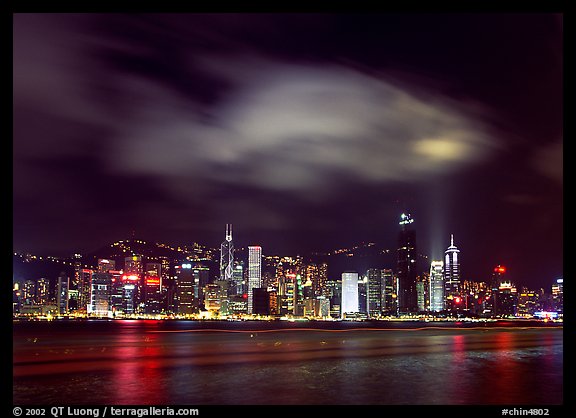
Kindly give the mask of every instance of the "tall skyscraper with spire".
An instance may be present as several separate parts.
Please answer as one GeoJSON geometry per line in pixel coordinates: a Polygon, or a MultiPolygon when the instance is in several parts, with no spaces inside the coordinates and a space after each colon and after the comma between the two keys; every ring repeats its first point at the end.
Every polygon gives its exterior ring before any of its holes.
{"type": "Polygon", "coordinates": [[[232,238],[232,224],[226,224],[226,232],[225,239],[221,245],[220,272],[220,280],[226,281],[230,284],[230,288],[232,288],[233,277],[234,271],[234,246],[232,238]]]}
{"type": "Polygon", "coordinates": [[[399,246],[397,252],[398,257],[397,262],[398,296],[398,313],[404,313],[417,312],[418,308],[417,302],[416,281],[417,277],[416,264],[416,236],[415,231],[411,226],[414,221],[410,214],[402,213],[400,222],[401,230],[399,236],[399,246]]]}
{"type": "Polygon", "coordinates": [[[444,272],[445,298],[446,298],[446,308],[449,309],[457,308],[454,301],[460,301],[460,264],[459,255],[460,251],[454,244],[453,234],[451,237],[451,242],[449,248],[445,251],[444,272]]]}

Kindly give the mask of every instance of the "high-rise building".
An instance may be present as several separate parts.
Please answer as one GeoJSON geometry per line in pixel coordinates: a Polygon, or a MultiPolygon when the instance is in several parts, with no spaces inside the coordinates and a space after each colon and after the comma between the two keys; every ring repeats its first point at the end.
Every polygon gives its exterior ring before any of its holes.
{"type": "Polygon", "coordinates": [[[230,283],[229,289],[234,289],[233,283],[234,265],[234,246],[232,238],[232,224],[226,224],[226,232],[225,239],[221,245],[220,270],[220,279],[230,283]]]}
{"type": "Polygon", "coordinates": [[[248,246],[248,287],[247,291],[248,295],[248,312],[249,314],[253,313],[253,291],[252,289],[261,287],[262,258],[262,248],[259,246],[248,246]]]}
{"type": "Polygon", "coordinates": [[[77,285],[78,295],[78,311],[86,312],[87,308],[90,303],[91,297],[91,286],[92,276],[94,271],[90,269],[80,269],[74,271],[78,279],[77,285]]]}
{"type": "Polygon", "coordinates": [[[69,309],[68,305],[69,297],[69,283],[70,281],[68,276],[63,272],[58,276],[57,291],[57,305],[59,314],[64,315],[68,313],[69,309]]]}
{"type": "Polygon", "coordinates": [[[49,281],[45,278],[41,278],[37,281],[36,292],[36,303],[39,305],[43,305],[49,302],[49,281]]]}
{"type": "Polygon", "coordinates": [[[430,302],[430,277],[428,272],[425,272],[417,277],[416,289],[417,293],[417,299],[418,311],[423,312],[429,310],[430,302]]]}
{"type": "Polygon", "coordinates": [[[383,269],[382,272],[383,286],[384,284],[383,293],[383,304],[382,309],[384,315],[396,315],[398,306],[397,303],[397,293],[398,291],[397,278],[394,274],[392,269],[383,269]]]}
{"type": "Polygon", "coordinates": [[[125,257],[125,262],[124,273],[130,275],[136,275],[141,278],[143,274],[143,266],[142,257],[139,255],[134,255],[129,257],[125,257]]]}
{"type": "Polygon", "coordinates": [[[327,283],[328,295],[329,299],[330,311],[330,316],[334,318],[341,318],[342,290],[342,280],[328,280],[327,283]]]}
{"type": "Polygon", "coordinates": [[[341,278],[342,276],[342,293],[341,316],[343,318],[348,314],[360,312],[359,311],[358,272],[343,272],[341,278]]]}
{"type": "Polygon", "coordinates": [[[189,263],[183,263],[178,270],[176,279],[177,307],[178,314],[183,315],[189,315],[193,313],[197,310],[194,296],[195,278],[193,274],[192,265],[189,263]]]}
{"type": "Polygon", "coordinates": [[[399,234],[399,241],[397,265],[398,293],[398,309],[399,313],[412,313],[418,310],[417,300],[416,283],[417,274],[416,265],[416,235],[415,230],[410,226],[414,221],[410,214],[402,213],[400,222],[401,230],[399,234]]]}
{"type": "Polygon", "coordinates": [[[443,268],[443,261],[432,261],[430,269],[430,310],[434,312],[439,312],[445,310],[445,290],[443,268]]]}
{"type": "Polygon", "coordinates": [[[270,306],[270,297],[267,288],[261,287],[262,288],[256,287],[252,289],[253,299],[253,313],[259,315],[270,315],[271,311],[270,306]]]}
{"type": "Polygon", "coordinates": [[[237,295],[242,296],[246,291],[247,287],[244,278],[244,271],[245,269],[243,261],[234,261],[233,281],[231,291],[231,295],[237,295]]]}
{"type": "Polygon", "coordinates": [[[368,276],[359,276],[358,281],[358,312],[368,315],[368,276]]]}
{"type": "Polygon", "coordinates": [[[444,269],[445,301],[446,309],[451,310],[457,310],[462,307],[458,305],[461,303],[460,284],[460,264],[459,255],[460,251],[454,244],[453,235],[451,235],[451,243],[445,252],[444,269]]]}
{"type": "Polygon", "coordinates": [[[553,309],[558,313],[563,314],[563,278],[558,278],[554,284],[551,289],[553,309]]]}
{"type": "Polygon", "coordinates": [[[383,270],[372,268],[367,270],[368,288],[368,293],[367,297],[368,301],[368,315],[371,317],[377,317],[381,315],[384,301],[384,294],[385,288],[383,270]]]}
{"type": "Polygon", "coordinates": [[[163,295],[162,288],[161,263],[146,263],[144,276],[143,293],[144,312],[148,314],[158,314],[162,312],[163,308],[162,299],[163,295]]]}
{"type": "Polygon", "coordinates": [[[109,273],[93,273],[91,277],[90,286],[90,296],[87,313],[98,316],[110,316],[112,311],[111,303],[112,277],[109,273]]]}

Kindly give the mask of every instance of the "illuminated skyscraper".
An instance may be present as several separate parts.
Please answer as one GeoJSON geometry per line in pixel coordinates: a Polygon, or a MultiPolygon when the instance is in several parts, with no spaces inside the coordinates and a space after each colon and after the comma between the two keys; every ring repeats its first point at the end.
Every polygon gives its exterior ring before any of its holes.
{"type": "Polygon", "coordinates": [[[177,300],[177,312],[181,315],[189,315],[195,312],[197,309],[195,305],[194,289],[195,285],[195,278],[193,274],[192,266],[188,263],[184,263],[177,270],[176,286],[177,300]]]}
{"type": "Polygon", "coordinates": [[[107,316],[111,315],[112,309],[111,303],[112,285],[112,276],[108,273],[93,273],[91,277],[90,286],[90,299],[87,310],[88,314],[100,316],[107,316]]]}
{"type": "Polygon", "coordinates": [[[69,283],[70,281],[68,277],[63,271],[58,278],[57,291],[57,299],[58,313],[62,315],[67,314],[69,309],[68,307],[69,293],[69,283]]]}
{"type": "Polygon", "coordinates": [[[262,283],[261,282],[262,252],[262,248],[259,246],[249,246],[248,250],[248,312],[249,314],[253,313],[253,289],[261,287],[262,283]]]}
{"type": "Polygon", "coordinates": [[[451,235],[451,244],[445,252],[444,271],[445,299],[447,309],[457,309],[458,307],[456,301],[460,301],[460,265],[459,254],[460,252],[454,244],[453,235],[451,235]]]}
{"type": "Polygon", "coordinates": [[[374,317],[382,315],[382,309],[384,296],[384,292],[385,288],[383,270],[373,268],[367,271],[368,285],[368,312],[369,316],[374,317]]]}
{"type": "Polygon", "coordinates": [[[410,226],[414,221],[409,214],[402,214],[400,223],[401,229],[399,236],[399,243],[397,265],[398,293],[398,309],[399,313],[405,313],[416,312],[418,309],[417,301],[416,282],[417,275],[416,268],[416,235],[414,229],[410,226]]]}
{"type": "Polygon", "coordinates": [[[141,278],[143,274],[143,268],[142,257],[138,255],[133,255],[135,256],[125,257],[125,262],[124,273],[130,275],[136,275],[141,278]]]}
{"type": "Polygon", "coordinates": [[[220,279],[229,283],[232,290],[234,287],[232,283],[233,282],[234,264],[234,245],[232,239],[232,224],[226,224],[226,232],[225,239],[221,245],[220,270],[220,279]]]}
{"type": "Polygon", "coordinates": [[[384,315],[397,315],[397,278],[394,274],[392,269],[382,269],[383,285],[384,285],[383,292],[383,304],[382,309],[384,315]]]}
{"type": "Polygon", "coordinates": [[[359,299],[358,276],[358,272],[343,272],[342,275],[342,296],[341,313],[341,317],[344,317],[346,314],[359,312],[359,299]]]}
{"type": "Polygon", "coordinates": [[[443,261],[432,261],[430,269],[430,311],[437,312],[445,310],[445,290],[443,270],[443,261]]]}
{"type": "Polygon", "coordinates": [[[555,311],[563,314],[563,278],[558,278],[555,284],[551,287],[552,295],[552,300],[554,312],[555,311]]]}
{"type": "Polygon", "coordinates": [[[430,278],[428,273],[425,272],[420,275],[417,278],[416,288],[417,292],[417,299],[418,311],[423,312],[429,310],[430,302],[430,278]]]}

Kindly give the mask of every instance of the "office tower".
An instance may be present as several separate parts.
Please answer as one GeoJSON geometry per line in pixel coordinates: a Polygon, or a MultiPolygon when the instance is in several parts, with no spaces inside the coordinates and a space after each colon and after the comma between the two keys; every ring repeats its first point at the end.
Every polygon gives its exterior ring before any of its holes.
{"type": "Polygon", "coordinates": [[[91,277],[90,286],[90,297],[87,312],[89,314],[99,316],[108,316],[112,313],[111,304],[112,276],[108,273],[93,273],[91,277]]]}
{"type": "Polygon", "coordinates": [[[445,310],[445,290],[443,269],[443,261],[432,261],[430,269],[430,310],[433,312],[439,312],[445,310]]]}
{"type": "Polygon", "coordinates": [[[22,288],[21,297],[22,304],[26,305],[30,305],[33,304],[36,297],[36,287],[37,283],[35,281],[31,280],[26,280],[22,288]]]}
{"type": "Polygon", "coordinates": [[[460,284],[460,265],[459,254],[460,252],[454,244],[453,235],[451,235],[451,244],[445,252],[444,271],[445,297],[447,309],[452,310],[461,308],[460,303],[461,305],[460,284]]]}
{"type": "Polygon", "coordinates": [[[244,278],[244,261],[235,261],[234,266],[231,293],[233,295],[237,295],[242,296],[246,291],[247,286],[245,285],[244,278]]]}
{"type": "Polygon", "coordinates": [[[58,278],[57,289],[57,305],[59,314],[64,315],[68,313],[69,288],[69,278],[63,271],[58,278]]]}
{"type": "Polygon", "coordinates": [[[278,288],[278,294],[280,305],[280,314],[284,314],[295,315],[295,308],[297,301],[297,274],[292,272],[291,270],[286,270],[283,276],[281,276],[279,281],[278,288]]]}
{"type": "Polygon", "coordinates": [[[253,313],[253,291],[252,289],[261,287],[261,275],[262,253],[262,248],[259,246],[249,246],[248,250],[248,312],[249,314],[253,313]]]}
{"type": "Polygon", "coordinates": [[[367,294],[368,304],[368,315],[371,317],[379,317],[382,313],[382,308],[384,300],[384,292],[385,288],[384,281],[383,270],[372,268],[367,271],[368,290],[367,294]]]}
{"type": "Polygon", "coordinates": [[[554,284],[553,284],[551,289],[553,310],[559,314],[563,314],[563,278],[558,278],[554,284]]]}
{"type": "Polygon", "coordinates": [[[45,278],[41,278],[37,281],[36,292],[36,303],[39,305],[43,305],[49,302],[49,281],[45,278]]]}
{"type": "Polygon", "coordinates": [[[142,257],[139,255],[134,255],[129,257],[125,257],[125,262],[124,273],[128,275],[136,275],[141,278],[143,274],[143,268],[142,257]]]}
{"type": "Polygon", "coordinates": [[[193,274],[192,265],[189,263],[183,263],[178,269],[176,280],[177,308],[178,315],[189,315],[193,313],[197,310],[195,303],[196,300],[194,296],[195,278],[193,274]]]}
{"type": "Polygon", "coordinates": [[[416,289],[417,295],[417,303],[419,312],[424,312],[429,310],[430,302],[430,278],[428,272],[425,272],[417,277],[416,289]]]}
{"type": "MultiPolygon", "coordinates": [[[[223,291],[224,290],[219,283],[214,283],[205,285],[205,291],[204,306],[207,311],[214,313],[218,313],[220,312],[223,299],[226,297],[223,291]]],[[[228,283],[222,280],[217,281],[221,282],[228,283]]]]}
{"type": "Polygon", "coordinates": [[[78,279],[77,287],[78,293],[78,310],[85,312],[87,310],[87,306],[90,304],[91,282],[94,271],[90,269],[82,269],[74,271],[77,275],[78,279]]]}
{"type": "Polygon", "coordinates": [[[361,276],[358,280],[358,312],[365,313],[363,314],[368,314],[368,280],[367,276],[361,276]]]}
{"type": "Polygon", "coordinates": [[[499,265],[494,268],[491,283],[491,292],[492,290],[490,310],[492,315],[497,317],[515,315],[517,302],[517,291],[515,287],[507,277],[506,275],[507,271],[506,267],[499,265]]]}
{"type": "Polygon", "coordinates": [[[115,262],[114,260],[106,259],[98,259],[97,270],[100,273],[108,273],[109,270],[115,270],[115,262]]]}
{"type": "Polygon", "coordinates": [[[382,308],[383,312],[383,315],[396,315],[398,306],[397,301],[397,290],[398,292],[397,278],[394,274],[392,269],[382,269],[383,287],[383,304],[382,308]]]}
{"type": "MultiPolygon", "coordinates": [[[[82,263],[82,258],[81,254],[74,253],[73,258],[74,275],[72,279],[71,288],[79,290],[79,294],[80,292],[80,279],[82,268],[83,270],[82,263]]],[[[87,299],[82,309],[86,309],[86,307],[88,303],[87,299]]],[[[89,279],[88,282],[89,284],[89,279]]]]}
{"type": "Polygon", "coordinates": [[[330,307],[330,316],[334,318],[341,318],[342,290],[342,282],[339,278],[339,280],[331,280],[327,281],[327,285],[328,295],[330,307]]]}
{"type": "Polygon", "coordinates": [[[163,309],[162,302],[162,298],[163,294],[162,289],[161,263],[146,263],[144,278],[143,294],[144,312],[148,314],[157,314],[161,313],[163,309]]]}
{"type": "MultiPolygon", "coordinates": [[[[200,264],[198,264],[192,267],[192,271],[194,286],[193,284],[194,300],[194,304],[195,308],[201,308],[205,301],[205,291],[204,293],[205,286],[209,284],[209,279],[210,273],[209,268],[200,264]]],[[[229,282],[216,281],[219,282],[219,286],[222,286],[222,282],[227,284],[229,282]]]]}
{"type": "Polygon", "coordinates": [[[416,236],[415,231],[410,225],[414,222],[410,214],[402,213],[400,222],[401,230],[399,234],[399,245],[397,253],[398,257],[397,262],[398,296],[398,309],[399,313],[412,313],[417,311],[416,275],[416,236]]]}
{"type": "MultiPolygon", "coordinates": [[[[220,279],[229,282],[233,282],[234,262],[234,245],[232,239],[232,224],[226,224],[226,232],[225,239],[221,245],[220,268],[220,279]]],[[[233,289],[234,285],[229,287],[233,289]]]]}
{"type": "Polygon", "coordinates": [[[358,276],[358,272],[343,272],[341,278],[342,276],[342,296],[341,313],[341,317],[345,317],[347,314],[360,312],[359,311],[358,276]]]}

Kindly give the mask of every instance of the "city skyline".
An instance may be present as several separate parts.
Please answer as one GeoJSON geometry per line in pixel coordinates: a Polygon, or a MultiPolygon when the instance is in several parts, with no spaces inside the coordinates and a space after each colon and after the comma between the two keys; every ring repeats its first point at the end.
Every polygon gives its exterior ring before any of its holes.
{"type": "Polygon", "coordinates": [[[534,287],[563,275],[562,74],[562,15],[553,13],[519,14],[220,14],[18,14],[14,14],[13,212],[13,250],[60,256],[75,252],[88,253],[108,243],[135,235],[143,239],[174,243],[200,242],[215,248],[222,242],[222,224],[235,225],[235,248],[257,244],[276,254],[308,253],[371,241],[395,251],[398,214],[409,211],[416,221],[419,252],[440,261],[453,233],[462,252],[462,275],[483,281],[496,264],[506,265],[516,281],[534,287]]]}

